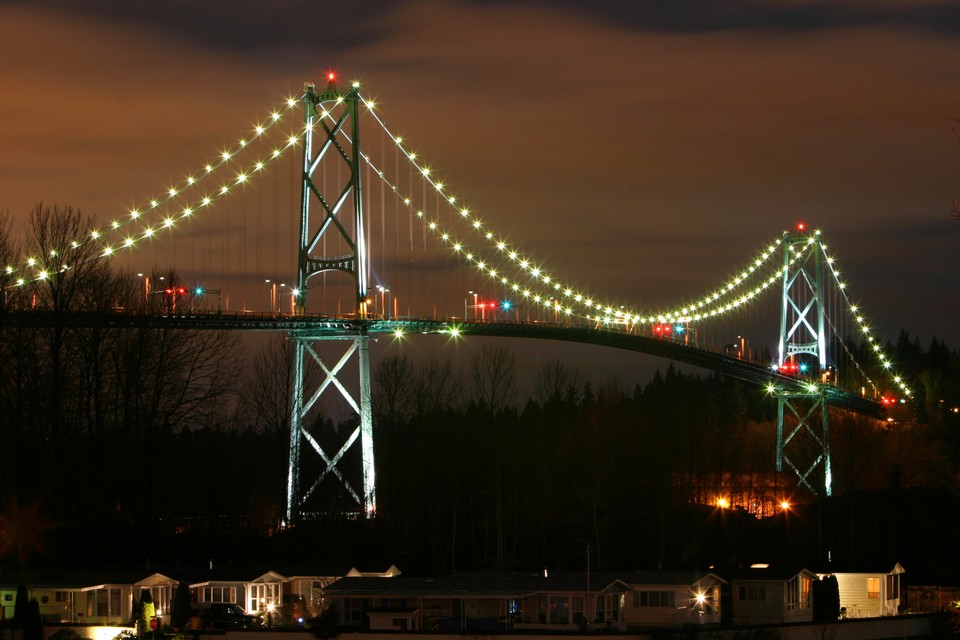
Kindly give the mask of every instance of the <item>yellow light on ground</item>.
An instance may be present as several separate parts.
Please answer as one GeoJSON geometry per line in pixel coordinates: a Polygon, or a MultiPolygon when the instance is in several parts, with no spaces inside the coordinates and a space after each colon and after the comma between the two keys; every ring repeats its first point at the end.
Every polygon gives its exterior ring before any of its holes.
{"type": "Polygon", "coordinates": [[[722,498],[717,498],[716,504],[718,508],[724,509],[729,508],[730,504],[728,499],[721,497],[722,498]]]}

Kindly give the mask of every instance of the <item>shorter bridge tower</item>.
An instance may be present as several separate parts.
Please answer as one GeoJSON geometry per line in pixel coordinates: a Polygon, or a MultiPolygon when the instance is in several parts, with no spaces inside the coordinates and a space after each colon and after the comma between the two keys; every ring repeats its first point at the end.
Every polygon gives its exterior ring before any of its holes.
{"type": "Polygon", "coordinates": [[[806,383],[798,389],[774,389],[778,404],[776,470],[781,473],[785,462],[799,478],[798,483],[816,494],[831,495],[832,478],[829,439],[828,399],[825,384],[830,380],[826,346],[826,328],[823,271],[823,253],[819,232],[807,232],[802,224],[794,233],[786,232],[783,239],[782,300],[777,366],[780,372],[804,379],[806,383]]]}
{"type": "MultiPolygon", "coordinates": [[[[289,335],[295,346],[294,351],[286,519],[290,525],[316,512],[304,507],[326,477],[335,476],[353,498],[364,517],[372,518],[376,511],[375,476],[369,352],[365,320],[367,312],[368,266],[362,192],[358,84],[347,91],[337,90],[334,76],[330,73],[326,90],[318,94],[312,84],[305,85],[302,99],[304,106],[303,163],[297,288],[293,293],[297,314],[304,314],[313,276],[326,272],[341,272],[353,279],[356,305],[347,312],[348,318],[331,323],[332,331],[292,330],[289,335]],[[309,417],[323,394],[336,390],[359,417],[359,425],[342,439],[337,452],[331,456],[325,451],[309,417]],[[358,492],[350,479],[339,467],[345,455],[359,442],[363,485],[358,492]],[[347,346],[334,365],[325,364],[318,347],[322,341],[339,341],[347,346]],[[305,480],[303,471],[309,467],[302,455],[312,453],[320,457],[320,463],[316,476],[305,480]],[[355,369],[359,393],[351,393],[343,378],[355,369]],[[326,255],[328,245],[337,247],[336,255],[326,255]]],[[[329,447],[334,434],[324,434],[329,447]]]]}

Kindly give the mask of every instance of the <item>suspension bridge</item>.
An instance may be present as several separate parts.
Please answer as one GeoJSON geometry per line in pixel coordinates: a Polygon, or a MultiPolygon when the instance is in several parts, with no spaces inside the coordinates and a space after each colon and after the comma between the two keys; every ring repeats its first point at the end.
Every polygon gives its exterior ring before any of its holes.
{"type": "MultiPolygon", "coordinates": [[[[778,412],[775,460],[777,472],[788,468],[810,492],[831,494],[830,406],[878,416],[885,404],[902,401],[911,393],[848,291],[821,232],[801,226],[777,234],[728,278],[702,294],[650,309],[569,282],[495,228],[494,216],[483,216],[464,204],[400,135],[395,135],[357,83],[341,89],[332,73],[322,91],[307,83],[302,94],[271,111],[244,136],[165,190],[41,255],[6,266],[4,289],[28,289],[68,277],[81,256],[115,260],[136,272],[146,305],[134,308],[108,304],[96,311],[59,312],[60,322],[82,325],[285,332],[294,345],[286,520],[290,524],[310,515],[310,501],[322,481],[338,480],[367,518],[375,516],[377,505],[370,344],[378,338],[403,340],[412,335],[477,336],[572,341],[655,355],[742,379],[776,397],[778,412]],[[321,397],[338,393],[358,416],[358,425],[334,451],[325,450],[312,427],[321,397]],[[321,470],[308,478],[307,456],[319,458],[321,470]],[[347,461],[360,457],[359,472],[343,469],[347,461]]],[[[52,311],[26,305],[5,314],[4,323],[37,322],[52,311]]]]}

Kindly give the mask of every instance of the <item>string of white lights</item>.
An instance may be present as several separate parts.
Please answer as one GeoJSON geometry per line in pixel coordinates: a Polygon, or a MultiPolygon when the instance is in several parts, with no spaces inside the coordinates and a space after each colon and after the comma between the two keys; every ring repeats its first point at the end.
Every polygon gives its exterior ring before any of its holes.
{"type": "MultiPolygon", "coordinates": [[[[201,172],[190,174],[179,184],[168,188],[164,195],[152,198],[142,206],[131,208],[126,220],[114,220],[105,227],[88,229],[83,237],[73,239],[67,247],[52,250],[46,259],[53,259],[70,250],[76,250],[90,242],[99,242],[103,248],[96,257],[106,257],[112,255],[120,248],[132,248],[139,240],[154,237],[159,230],[174,228],[177,219],[189,218],[198,210],[209,206],[229,193],[233,186],[245,183],[252,174],[262,172],[269,163],[279,158],[285,149],[298,143],[301,134],[288,136],[286,146],[275,147],[265,160],[258,160],[219,188],[213,195],[206,195],[172,214],[166,205],[173,204],[184,199],[186,195],[195,191],[207,180],[217,175],[219,170],[231,161],[236,162],[241,153],[252,148],[251,142],[262,138],[281,121],[283,115],[280,109],[274,109],[265,122],[256,125],[251,139],[242,138],[233,146],[220,152],[217,160],[206,164],[201,172]],[[117,241],[115,245],[108,242],[109,235],[122,233],[126,226],[135,223],[142,225],[136,234],[129,234],[117,241]],[[143,217],[149,214],[160,216],[160,221],[151,224],[143,217]]],[[[8,276],[14,276],[32,268],[34,272],[31,276],[20,275],[12,282],[13,286],[19,287],[49,278],[52,272],[47,262],[32,256],[24,257],[20,266],[9,264],[4,267],[4,273],[8,276]]],[[[287,110],[297,106],[298,100],[289,97],[286,103],[287,110]]],[[[59,266],[58,271],[65,271],[71,268],[68,264],[59,266]]]]}
{"type": "MultiPolygon", "coordinates": [[[[488,230],[482,220],[467,209],[457,207],[456,196],[445,193],[445,185],[434,177],[431,169],[418,161],[415,153],[405,148],[401,137],[394,135],[375,109],[375,102],[362,99],[370,113],[421,177],[443,197],[447,206],[452,208],[470,228],[495,246],[497,251],[505,255],[513,262],[519,273],[532,280],[540,287],[545,286],[551,294],[557,294],[598,314],[583,316],[592,320],[607,318],[630,325],[659,322],[687,322],[707,318],[740,307],[778,280],[778,276],[768,277],[752,290],[733,298],[775,253],[783,238],[777,239],[727,283],[698,301],[673,310],[655,313],[638,312],[595,301],[592,297],[569,286],[554,278],[542,268],[488,230]]],[[[426,223],[428,229],[436,233],[449,244],[450,248],[476,266],[484,268],[486,264],[469,251],[463,250],[464,244],[441,229],[438,220],[426,222],[423,210],[416,210],[416,216],[426,223]]],[[[401,193],[397,185],[393,184],[368,156],[362,154],[365,160],[393,192],[401,193]]],[[[500,277],[501,283],[516,291],[530,291],[518,282],[503,282],[503,275],[494,272],[493,277],[500,277]]],[[[412,207],[412,197],[403,197],[404,206],[412,207]]],[[[561,309],[568,315],[571,311],[561,305],[561,309]]]]}
{"type": "MultiPolygon", "coordinates": [[[[857,323],[858,328],[865,338],[871,349],[884,371],[888,372],[892,381],[905,396],[910,397],[913,393],[903,377],[893,369],[893,363],[883,350],[881,343],[873,334],[869,325],[857,305],[852,302],[848,294],[846,284],[841,280],[835,259],[827,253],[827,245],[821,241],[820,249],[835,280],[852,319],[857,323]]],[[[876,384],[864,373],[869,383],[876,389],[876,384]]],[[[858,369],[863,373],[858,362],[854,361],[858,369]]]]}
{"type": "MultiPolygon", "coordinates": [[[[373,110],[373,103],[365,101],[373,116],[416,170],[472,228],[487,240],[496,243],[496,248],[507,255],[519,269],[539,286],[535,289],[527,288],[501,274],[485,260],[469,250],[465,244],[450,233],[442,229],[438,220],[426,222],[423,210],[416,211],[416,215],[455,253],[493,279],[526,299],[565,316],[589,320],[603,326],[618,324],[628,327],[655,323],[694,322],[717,316],[734,310],[746,304],[773,285],[779,282],[794,264],[804,259],[817,244],[820,232],[816,232],[800,245],[791,245],[792,256],[788,264],[777,268],[772,272],[760,270],[777,252],[787,233],[782,234],[741,271],[717,289],[694,302],[673,310],[650,315],[630,312],[596,303],[591,298],[564,286],[504,243],[495,239],[494,234],[483,226],[483,222],[464,208],[456,209],[456,197],[444,194],[444,185],[432,176],[432,171],[417,161],[415,154],[404,147],[402,138],[394,135],[379,116],[373,110]],[[554,294],[559,292],[588,308],[600,311],[597,315],[574,314],[572,307],[561,305],[554,294]],[[766,274],[755,287],[745,292],[743,288],[754,276],[766,274]]],[[[397,185],[393,184],[368,156],[364,155],[364,159],[392,191],[402,195],[397,185]]],[[[845,298],[844,285],[831,257],[827,256],[827,261],[845,298]]],[[[898,375],[893,379],[909,396],[909,390],[898,375]]],[[[408,207],[412,205],[412,198],[403,197],[403,202],[408,207]]],[[[881,363],[889,369],[889,361],[881,355],[881,363]]],[[[871,342],[876,349],[880,348],[871,337],[871,342]]],[[[862,329],[868,329],[859,317],[862,329]]]]}

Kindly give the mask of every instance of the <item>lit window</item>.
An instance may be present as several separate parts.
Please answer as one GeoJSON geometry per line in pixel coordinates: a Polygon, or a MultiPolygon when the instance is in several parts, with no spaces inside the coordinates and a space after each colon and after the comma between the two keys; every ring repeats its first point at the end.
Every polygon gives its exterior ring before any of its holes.
{"type": "Polygon", "coordinates": [[[742,601],[766,601],[766,586],[762,585],[739,586],[738,600],[742,601]]]}
{"type": "Polygon", "coordinates": [[[867,599],[879,599],[880,595],[880,581],[879,577],[871,577],[867,579],[867,599]]]}

